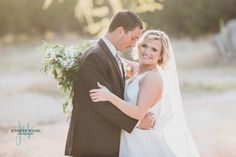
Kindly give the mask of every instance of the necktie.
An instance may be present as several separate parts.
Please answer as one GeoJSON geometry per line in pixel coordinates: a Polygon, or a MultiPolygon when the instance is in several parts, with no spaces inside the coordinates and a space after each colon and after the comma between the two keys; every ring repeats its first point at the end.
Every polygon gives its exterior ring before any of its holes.
{"type": "Polygon", "coordinates": [[[123,71],[122,73],[123,69],[122,71],[122,65],[120,57],[118,54],[118,51],[115,56],[115,58],[119,66],[120,71],[122,76],[123,76],[123,71]]]}

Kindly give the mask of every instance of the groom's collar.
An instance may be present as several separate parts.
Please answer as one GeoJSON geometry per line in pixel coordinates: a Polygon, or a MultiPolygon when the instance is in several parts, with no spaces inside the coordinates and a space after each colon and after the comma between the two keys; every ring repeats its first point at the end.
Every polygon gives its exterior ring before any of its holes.
{"type": "Polygon", "coordinates": [[[117,50],[113,44],[104,36],[101,38],[109,49],[113,56],[115,57],[115,56],[117,52],[117,50]]]}

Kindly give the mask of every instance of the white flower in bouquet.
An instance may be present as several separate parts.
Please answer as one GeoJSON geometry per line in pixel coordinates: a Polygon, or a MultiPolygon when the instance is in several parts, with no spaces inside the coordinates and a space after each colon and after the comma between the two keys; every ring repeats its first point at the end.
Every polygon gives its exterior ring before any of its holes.
{"type": "Polygon", "coordinates": [[[46,54],[47,57],[51,59],[55,58],[55,52],[52,48],[48,48],[50,49],[47,49],[46,54]]]}
{"type": "Polygon", "coordinates": [[[78,71],[80,67],[80,59],[85,51],[89,48],[91,47],[94,42],[95,41],[80,41],[78,45],[63,45],[65,46],[58,44],[49,44],[45,42],[44,41],[42,45],[40,48],[45,54],[44,56],[42,68],[46,74],[51,73],[54,77],[61,91],[65,92],[66,98],[65,102],[63,105],[63,110],[66,114],[67,112],[67,108],[71,108],[72,104],[73,90],[73,84],[74,80],[79,76],[75,76],[78,71]]]}
{"type": "Polygon", "coordinates": [[[65,48],[65,54],[67,58],[74,58],[75,57],[75,53],[76,53],[75,49],[73,45],[68,46],[70,47],[65,48]]]}

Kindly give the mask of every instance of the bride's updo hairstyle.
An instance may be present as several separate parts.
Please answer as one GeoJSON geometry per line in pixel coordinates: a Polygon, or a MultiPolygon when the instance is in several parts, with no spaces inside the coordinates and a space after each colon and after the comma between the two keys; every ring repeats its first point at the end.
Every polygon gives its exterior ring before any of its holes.
{"type": "Polygon", "coordinates": [[[160,40],[162,44],[160,57],[157,63],[158,65],[159,66],[163,68],[166,64],[170,57],[170,44],[168,36],[163,32],[159,30],[148,30],[144,32],[141,37],[138,41],[134,49],[133,58],[136,60],[138,60],[139,53],[139,49],[142,44],[145,44],[151,41],[156,40],[160,40]]]}

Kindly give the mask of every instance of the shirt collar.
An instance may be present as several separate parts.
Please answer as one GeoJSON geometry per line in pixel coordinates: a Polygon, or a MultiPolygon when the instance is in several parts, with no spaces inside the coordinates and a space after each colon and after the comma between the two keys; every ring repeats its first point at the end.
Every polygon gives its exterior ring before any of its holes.
{"type": "Polygon", "coordinates": [[[105,43],[111,52],[114,57],[115,57],[117,52],[118,52],[114,45],[104,36],[103,35],[102,39],[105,43]]]}

